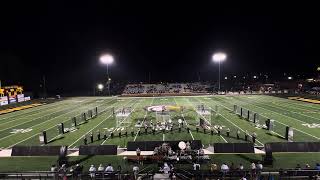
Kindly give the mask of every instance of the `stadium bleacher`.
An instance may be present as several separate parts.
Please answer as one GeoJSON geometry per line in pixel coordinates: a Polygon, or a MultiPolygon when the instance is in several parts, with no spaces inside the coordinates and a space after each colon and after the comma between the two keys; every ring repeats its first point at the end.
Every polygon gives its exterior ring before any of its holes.
{"type": "Polygon", "coordinates": [[[124,95],[129,94],[159,94],[164,93],[169,94],[190,93],[208,93],[208,89],[213,86],[208,83],[163,83],[159,84],[128,84],[125,88],[122,94],[124,95]]]}

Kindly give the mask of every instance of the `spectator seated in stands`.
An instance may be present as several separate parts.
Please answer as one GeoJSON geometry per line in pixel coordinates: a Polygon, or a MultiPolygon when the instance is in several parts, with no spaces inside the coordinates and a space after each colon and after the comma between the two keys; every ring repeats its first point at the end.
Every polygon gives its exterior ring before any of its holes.
{"type": "Polygon", "coordinates": [[[58,167],[57,169],[56,165],[52,165],[50,171],[53,172],[57,172],[58,171],[58,167]]]}
{"type": "Polygon", "coordinates": [[[218,167],[216,163],[214,161],[210,166],[211,173],[212,172],[219,170],[218,169],[218,167]]]}
{"type": "Polygon", "coordinates": [[[240,163],[238,169],[239,170],[244,170],[244,168],[243,164],[240,163]]]}
{"type": "Polygon", "coordinates": [[[98,168],[98,172],[103,172],[105,168],[104,167],[101,163],[98,168]]]}
{"type": "Polygon", "coordinates": [[[136,180],[137,178],[137,176],[139,172],[139,168],[137,164],[134,165],[132,171],[133,169],[133,173],[135,177],[136,180]]]}
{"type": "Polygon", "coordinates": [[[114,170],[111,164],[108,164],[108,165],[105,170],[105,172],[111,173],[115,171],[114,170]]]}
{"type": "Polygon", "coordinates": [[[171,170],[168,164],[165,162],[163,167],[161,171],[162,171],[164,172],[162,173],[169,174],[170,170],[171,170]]]}
{"type": "Polygon", "coordinates": [[[90,176],[91,178],[95,178],[96,169],[94,165],[91,165],[89,169],[90,176]]]}
{"type": "Polygon", "coordinates": [[[81,166],[78,164],[77,163],[74,169],[74,175],[77,176],[81,175],[83,168],[83,166],[81,166]]]}
{"type": "Polygon", "coordinates": [[[259,161],[256,166],[257,169],[260,173],[263,169],[263,166],[261,162],[259,161]]]}
{"type": "Polygon", "coordinates": [[[315,169],[320,171],[320,163],[317,163],[315,169]]]}
{"type": "Polygon", "coordinates": [[[308,164],[306,164],[305,167],[305,169],[310,169],[312,167],[308,164]]]}
{"type": "Polygon", "coordinates": [[[195,162],[193,165],[193,170],[198,171],[200,170],[200,164],[195,162]]]}
{"type": "Polygon", "coordinates": [[[210,89],[211,84],[205,83],[164,83],[166,84],[160,83],[162,84],[129,84],[124,88],[123,93],[124,94],[147,94],[154,93],[152,94],[172,93],[179,93],[183,92],[188,93],[208,93],[208,89],[210,89]]]}
{"type": "Polygon", "coordinates": [[[224,174],[228,172],[229,170],[229,168],[227,164],[225,163],[224,162],[221,166],[220,170],[221,168],[221,170],[224,174]]]}
{"type": "Polygon", "coordinates": [[[67,169],[66,164],[62,164],[62,165],[58,171],[59,172],[59,176],[65,177],[67,172],[67,169]]]}
{"type": "Polygon", "coordinates": [[[52,165],[50,169],[50,170],[52,173],[53,171],[52,176],[56,176],[57,174],[55,173],[59,170],[58,169],[56,165],[52,165]]]}

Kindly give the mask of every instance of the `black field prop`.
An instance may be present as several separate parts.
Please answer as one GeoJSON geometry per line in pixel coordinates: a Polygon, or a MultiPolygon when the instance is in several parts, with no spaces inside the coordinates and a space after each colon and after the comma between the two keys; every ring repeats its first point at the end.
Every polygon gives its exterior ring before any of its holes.
{"type": "Polygon", "coordinates": [[[252,143],[214,143],[214,153],[254,153],[254,144],[252,143]]]}
{"type": "Polygon", "coordinates": [[[12,149],[12,156],[58,156],[60,155],[60,151],[62,147],[63,146],[14,146],[12,149]]]}
{"type": "MultiPolygon", "coordinates": [[[[130,151],[136,151],[137,147],[138,148],[142,151],[152,151],[157,147],[161,145],[165,142],[169,144],[174,151],[179,149],[178,146],[178,145],[180,141],[138,141],[132,142],[134,141],[129,141],[127,144],[127,150],[130,151]]],[[[202,146],[202,144],[200,140],[184,140],[184,142],[185,142],[189,141],[190,143],[191,149],[197,150],[201,148],[202,146]]]]}
{"type": "Polygon", "coordinates": [[[95,145],[85,146],[81,145],[79,148],[79,155],[117,155],[117,145],[95,145]]]}

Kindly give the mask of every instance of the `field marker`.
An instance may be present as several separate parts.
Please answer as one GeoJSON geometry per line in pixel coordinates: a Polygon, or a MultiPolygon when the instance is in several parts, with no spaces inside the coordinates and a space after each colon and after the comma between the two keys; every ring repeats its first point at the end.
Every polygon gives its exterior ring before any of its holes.
{"type": "MultiPolygon", "coordinates": [[[[234,123],[220,113],[221,118],[222,117],[230,123],[232,124],[239,129],[244,132],[246,132],[244,130],[234,123]]],[[[231,111],[231,109],[230,109],[225,106],[221,104],[218,105],[220,105],[231,111]]],[[[256,139],[256,141],[262,145],[264,145],[264,144],[260,142],[260,141],[256,139]]],[[[202,102],[204,101],[201,101],[199,98],[198,101],[202,102]]],[[[251,137],[252,137],[249,133],[248,135],[251,137]]],[[[209,104],[209,108],[212,109],[210,106],[209,104]]],[[[205,103],[207,104],[208,103],[204,102],[205,103]]]]}
{"type": "Polygon", "coordinates": [[[165,134],[163,132],[163,141],[165,141],[165,134]]]}
{"type": "MultiPolygon", "coordinates": [[[[187,99],[189,103],[190,104],[191,104],[193,108],[196,112],[198,114],[204,118],[205,120],[209,122],[205,117],[197,112],[193,105],[190,101],[191,100],[187,99]]],[[[219,135],[227,144],[228,142],[222,135],[219,135]]],[[[212,128],[216,131],[214,132],[218,133],[218,132],[213,126],[212,128]]],[[[199,100],[198,99],[198,101],[199,101],[199,100]]],[[[201,102],[201,101],[200,100],[200,102],[201,102]]]]}
{"type": "MultiPolygon", "coordinates": [[[[288,111],[291,112],[288,114],[293,113],[300,114],[300,115],[308,117],[314,119],[318,121],[320,121],[320,119],[310,116],[304,114],[294,111],[288,111]]],[[[270,106],[271,105],[267,105],[267,106],[280,109],[287,111],[289,110],[287,110],[283,108],[270,106]]],[[[289,106],[278,105],[280,104],[275,104],[276,106],[287,107],[289,106]]],[[[303,123],[308,123],[303,121],[302,121],[298,119],[297,120],[303,123]]],[[[300,108],[296,108],[292,107],[292,108],[297,109],[298,109],[300,108]]],[[[283,114],[287,114],[289,113],[285,113],[283,114]]],[[[305,108],[304,110],[306,110],[305,108]]],[[[315,113],[317,113],[316,111],[315,113]]],[[[294,119],[296,119],[295,117],[294,119]]]]}
{"type": "MultiPolygon", "coordinates": [[[[186,119],[185,118],[183,113],[181,114],[188,128],[188,126],[189,126],[186,119]]],[[[191,131],[189,131],[190,134],[192,138],[193,141],[194,139],[193,135],[191,131]]]]}
{"type": "MultiPolygon", "coordinates": [[[[25,114],[32,113],[36,111],[39,111],[44,112],[40,110],[45,109],[50,109],[50,107],[52,107],[53,105],[53,107],[57,106],[59,107],[62,101],[57,102],[48,104],[44,104],[41,106],[36,107],[28,109],[25,110],[32,110],[34,111],[30,111],[15,115],[3,118],[0,119],[0,121],[6,119],[10,119],[15,117],[24,115],[25,114]],[[45,106],[48,105],[49,105],[49,107],[45,106]],[[36,109],[37,108],[39,109],[36,109]]],[[[35,114],[30,114],[26,116],[23,117],[25,117],[36,114],[39,114],[37,113],[33,113],[35,114]]],[[[68,101],[70,100],[65,100],[68,101]]],[[[18,112],[20,111],[15,111],[18,112]]],[[[20,119],[22,118],[17,118],[20,119]]],[[[20,112],[22,112],[21,110],[20,112]]]]}
{"type": "MultiPolygon", "coordinates": [[[[89,134],[87,133],[91,131],[100,125],[101,123],[108,119],[109,119],[112,114],[110,114],[106,119],[102,120],[102,122],[101,122],[96,126],[88,131],[80,137],[70,145],[69,144],[70,147],[80,140],[81,139],[87,134],[89,134]]],[[[101,113],[107,110],[108,109],[110,109],[115,106],[112,106],[110,107],[108,107],[104,109],[104,110],[99,113],[101,113]]],[[[128,103],[132,101],[132,100],[128,102],[124,105],[130,104],[128,103]]],[[[118,107],[121,105],[117,105],[116,107],[118,107]]],[[[77,146],[73,147],[74,148],[77,146]]]]}
{"type": "MultiPolygon", "coordinates": [[[[70,113],[74,111],[75,110],[77,109],[69,108],[67,109],[74,109],[70,111],[59,115],[55,117],[49,119],[38,124],[34,125],[30,127],[26,127],[28,128],[32,128],[40,125],[54,119],[63,115],[69,114],[70,113]]],[[[1,138],[0,139],[0,140],[5,139],[14,135],[16,134],[10,134],[12,135],[5,136],[1,138]]],[[[77,106],[76,104],[75,106],[77,106]]]]}
{"type": "MultiPolygon", "coordinates": [[[[269,110],[260,106],[252,104],[254,106],[258,108],[267,110],[268,111],[275,112],[273,113],[288,117],[289,118],[299,121],[303,123],[308,123],[303,121],[302,121],[295,118],[280,114],[280,113],[272,111],[273,110],[269,110]]],[[[315,136],[303,131],[293,127],[292,128],[300,132],[315,138],[319,140],[320,138],[315,136]]],[[[286,124],[278,121],[276,119],[275,121],[283,125],[288,126],[290,126],[286,124]]],[[[264,116],[262,117],[269,118],[265,116],[264,116]]],[[[250,104],[246,102],[245,104],[250,104]]],[[[239,101],[238,99],[237,101],[239,101]]]]}
{"type": "MultiPolygon", "coordinates": [[[[27,119],[26,117],[32,116],[37,114],[42,113],[49,110],[53,110],[49,108],[48,109],[37,113],[32,114],[19,118],[14,119],[10,121],[5,121],[4,123],[0,123],[0,126],[5,125],[3,124],[7,124],[21,119],[27,119]]],[[[60,111],[64,109],[63,108],[59,108],[62,106],[55,108],[52,109],[59,109],[59,110],[52,113],[50,113],[49,115],[60,111]]],[[[37,119],[41,118],[47,115],[49,114],[47,114],[45,115],[44,115],[40,117],[36,118],[37,119]]],[[[66,106],[68,105],[64,105],[64,107],[66,106]]],[[[29,122],[31,121],[26,121],[29,122]]],[[[25,121],[24,123],[26,123],[25,121]]],[[[20,125],[19,123],[18,125],[20,125]]],[[[12,127],[14,127],[13,125],[12,127]]],[[[11,128],[10,126],[9,128],[11,128]]],[[[1,129],[0,131],[2,131],[1,129]]]]}
{"type": "MultiPolygon", "coordinates": [[[[146,118],[148,111],[147,109],[145,114],[144,117],[144,118],[141,124],[143,124],[146,118]]],[[[134,140],[135,142],[138,134],[138,131],[139,133],[141,128],[139,128],[139,129],[135,136],[134,140]]],[[[153,104],[154,98],[153,98],[149,106],[151,106],[153,104]]]]}
{"type": "MultiPolygon", "coordinates": [[[[79,138],[71,144],[68,146],[70,147],[80,140],[81,139],[89,132],[91,132],[93,130],[108,119],[113,115],[111,114],[108,116],[103,120],[95,126],[88,131],[87,132],[87,133],[86,133],[79,138]]],[[[73,147],[74,148],[77,146],[73,147]]]]}
{"type": "MultiPolygon", "coordinates": [[[[280,115],[284,116],[286,115],[283,115],[279,113],[275,112],[271,110],[269,110],[265,108],[252,104],[250,104],[246,102],[244,103],[247,104],[257,107],[257,108],[264,109],[268,111],[273,112],[280,115]]],[[[300,132],[315,138],[319,140],[320,138],[305,132],[296,128],[292,127],[294,129],[300,132]]],[[[276,120],[274,121],[277,122],[283,125],[288,126],[290,126],[286,124],[276,120]]],[[[263,115],[260,115],[266,118],[270,118],[263,115]]],[[[287,116],[286,117],[292,118],[290,119],[296,119],[288,116],[287,116]]],[[[237,101],[241,102],[242,101],[236,100],[237,101]]],[[[230,110],[232,109],[226,108],[230,110]]],[[[306,123],[305,121],[304,123],[306,123]]]]}
{"type": "MultiPolygon", "coordinates": [[[[63,108],[62,108],[57,111],[53,112],[49,114],[43,115],[45,116],[38,117],[38,118],[27,121],[25,121],[21,123],[15,125],[4,129],[0,129],[0,132],[14,127],[19,126],[26,123],[37,120],[38,119],[42,118],[46,116],[49,116],[55,113],[59,113],[57,112],[62,111],[65,109],[63,108]]],[[[73,105],[76,106],[78,105],[73,105]]],[[[45,120],[44,122],[46,122],[45,120]]],[[[1,123],[0,125],[2,125],[1,123]]]]}
{"type": "MultiPolygon", "coordinates": [[[[185,118],[183,113],[181,113],[181,115],[185,122],[187,127],[189,126],[187,120],[185,118]]],[[[189,131],[190,134],[192,138],[193,141],[194,139],[193,135],[191,131],[189,131]]],[[[173,98],[174,100],[176,105],[178,105],[178,104],[174,97],[173,98]]]]}
{"type": "MultiPolygon", "coordinates": [[[[130,116],[131,116],[131,115],[134,111],[136,107],[135,108],[136,105],[141,103],[141,101],[137,102],[139,103],[134,104],[134,107],[131,112],[129,116],[126,117],[119,125],[123,124],[121,123],[123,122],[130,116]]],[[[100,144],[102,145],[108,140],[110,136],[109,136],[100,144]]],[[[112,131],[113,134],[114,130],[115,132],[117,128],[116,128],[112,131]]],[[[130,100],[127,104],[130,102],[131,102],[130,100]]]]}
{"type": "MultiPolygon", "coordinates": [[[[296,105],[304,108],[301,109],[307,108],[311,108],[315,111],[319,113],[320,113],[320,109],[315,106],[312,106],[317,104],[313,104],[299,101],[289,99],[285,99],[277,97],[271,96],[267,96],[275,99],[276,99],[277,102],[283,102],[283,103],[296,105]]],[[[265,97],[264,99],[266,99],[265,97]]]]}
{"type": "MultiPolygon", "coordinates": [[[[285,139],[285,137],[274,131],[272,131],[273,133],[285,139]]],[[[220,103],[220,105],[224,107],[226,109],[230,111],[233,111],[231,109],[225,106],[220,103]]],[[[272,112],[270,113],[259,113],[261,116],[266,117],[261,114],[274,114],[272,112]]],[[[218,99],[220,99],[219,97],[218,99]]],[[[231,104],[230,102],[229,104],[231,104]]]]}
{"type": "MultiPolygon", "coordinates": [[[[18,142],[11,145],[7,147],[7,149],[17,144],[21,144],[20,143],[25,141],[29,139],[38,135],[40,134],[38,133],[37,133],[33,135],[18,142]]],[[[44,130],[45,131],[46,131],[52,128],[56,127],[56,125],[52,126],[44,130]]],[[[68,114],[73,111],[77,109],[75,109],[67,113],[61,115],[65,115],[68,114]]],[[[63,123],[69,121],[69,119],[62,122],[63,123]]],[[[103,105],[103,104],[99,105],[96,107],[99,107],[103,105]]],[[[105,103],[106,104],[111,101],[113,100],[111,100],[105,103]]],[[[52,118],[51,120],[58,117],[59,116],[52,118]]],[[[91,101],[89,100],[85,102],[91,101]]],[[[3,138],[9,137],[7,136],[3,138]]],[[[91,103],[90,108],[92,105],[91,103]]],[[[92,103],[95,104],[97,103],[92,103]]],[[[38,125],[40,125],[39,123],[38,125]]],[[[30,126],[29,128],[31,128],[30,126]]]]}

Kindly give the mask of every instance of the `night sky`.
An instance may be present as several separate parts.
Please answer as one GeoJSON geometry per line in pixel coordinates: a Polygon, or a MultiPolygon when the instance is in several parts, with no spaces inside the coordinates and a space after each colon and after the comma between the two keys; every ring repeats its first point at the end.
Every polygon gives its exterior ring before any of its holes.
{"type": "Polygon", "coordinates": [[[121,11],[121,7],[116,8],[108,4],[95,3],[79,4],[46,3],[38,5],[31,4],[9,5],[1,16],[0,41],[0,77],[3,85],[19,84],[31,91],[39,88],[42,77],[46,77],[48,90],[52,92],[82,92],[87,91],[106,77],[106,67],[98,63],[99,56],[104,53],[110,53],[114,55],[116,63],[109,67],[113,81],[130,82],[148,82],[148,74],[151,73],[151,82],[158,82],[163,81],[176,82],[196,81],[200,75],[201,81],[216,80],[217,76],[218,66],[210,61],[212,54],[217,51],[225,51],[228,55],[228,59],[222,66],[223,71],[226,75],[267,73],[277,75],[285,72],[289,74],[300,73],[311,74],[320,64],[319,50],[320,31],[318,17],[315,10],[295,10],[275,12],[271,9],[265,8],[261,13],[258,8],[253,13],[243,10],[226,8],[219,12],[197,9],[181,10],[173,8],[169,10],[158,8],[154,10],[150,8],[146,11],[126,11],[130,6],[121,11]]]}

